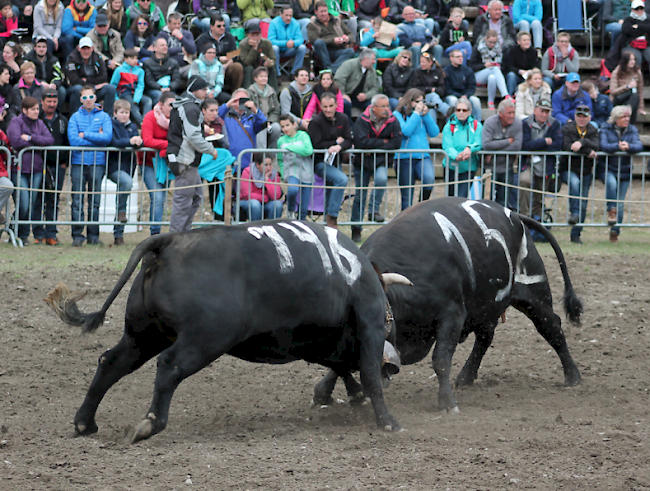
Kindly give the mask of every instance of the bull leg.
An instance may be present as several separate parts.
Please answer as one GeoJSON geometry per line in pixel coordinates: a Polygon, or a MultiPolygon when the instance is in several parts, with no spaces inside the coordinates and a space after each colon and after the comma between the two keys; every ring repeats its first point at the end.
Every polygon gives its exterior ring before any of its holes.
{"type": "Polygon", "coordinates": [[[314,388],[314,395],[311,403],[312,407],[319,405],[330,405],[333,401],[332,394],[338,379],[338,376],[334,370],[330,369],[326,375],[318,382],[314,388]]]}
{"type": "Polygon", "coordinates": [[[467,386],[471,386],[476,379],[479,367],[485,354],[492,343],[496,327],[498,320],[487,325],[478,327],[475,331],[475,342],[472,351],[465,364],[455,381],[456,387],[467,386]]]}
{"type": "Polygon", "coordinates": [[[542,336],[556,352],[562,364],[565,377],[564,386],[571,387],[580,384],[581,380],[580,372],[570,354],[564,333],[561,327],[561,319],[554,313],[551,305],[534,302],[529,303],[521,302],[512,305],[516,308],[530,318],[537,330],[542,336]]]}
{"type": "Polygon", "coordinates": [[[443,411],[451,414],[455,414],[459,412],[450,381],[450,377],[452,358],[459,340],[465,318],[465,314],[461,315],[455,313],[451,313],[439,321],[438,335],[432,356],[432,365],[438,379],[439,384],[438,405],[439,411],[443,411]]]}
{"type": "Polygon", "coordinates": [[[352,373],[348,373],[344,378],[344,380],[350,404],[362,404],[366,401],[366,397],[364,392],[363,387],[359,382],[357,382],[352,373]]]}

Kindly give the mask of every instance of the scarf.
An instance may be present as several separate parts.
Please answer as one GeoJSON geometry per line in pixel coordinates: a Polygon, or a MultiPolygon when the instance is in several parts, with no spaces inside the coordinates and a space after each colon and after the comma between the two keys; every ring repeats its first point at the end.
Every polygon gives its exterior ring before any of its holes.
{"type": "Polygon", "coordinates": [[[645,9],[641,15],[636,14],[635,10],[631,12],[630,17],[636,20],[641,21],[645,21],[647,17],[647,15],[645,11],[645,9]]]}
{"type": "Polygon", "coordinates": [[[530,91],[533,101],[533,106],[534,108],[543,93],[542,90],[542,86],[540,86],[540,88],[536,90],[532,87],[530,87],[530,91]]]}
{"type": "Polygon", "coordinates": [[[159,101],[153,108],[156,123],[162,128],[168,131],[170,123],[170,119],[165,116],[162,111],[162,105],[159,101]]]}
{"type": "Polygon", "coordinates": [[[486,43],[486,39],[484,37],[479,43],[477,48],[481,55],[482,63],[491,62],[495,62],[501,64],[502,60],[502,51],[501,46],[498,41],[493,48],[489,48],[486,43]]]}
{"type": "Polygon", "coordinates": [[[74,1],[72,1],[69,7],[73,17],[73,20],[79,22],[84,22],[89,21],[94,11],[94,7],[88,3],[86,11],[78,11],[75,7],[74,1]]]}
{"type": "MultiPolygon", "coordinates": [[[[252,163],[250,166],[251,170],[252,179],[257,182],[252,182],[256,187],[261,189],[265,184],[265,179],[262,171],[259,170],[256,164],[252,163]]],[[[274,168],[270,178],[268,182],[274,182],[277,174],[275,168],[274,168]]]]}

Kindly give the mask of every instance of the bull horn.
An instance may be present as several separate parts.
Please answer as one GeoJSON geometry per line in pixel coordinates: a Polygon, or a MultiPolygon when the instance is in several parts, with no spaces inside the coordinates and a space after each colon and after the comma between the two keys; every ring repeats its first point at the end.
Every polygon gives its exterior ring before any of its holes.
{"type": "Polygon", "coordinates": [[[403,284],[409,286],[413,286],[412,282],[406,277],[402,275],[395,273],[382,273],[382,279],[386,287],[387,287],[393,284],[403,284]]]}

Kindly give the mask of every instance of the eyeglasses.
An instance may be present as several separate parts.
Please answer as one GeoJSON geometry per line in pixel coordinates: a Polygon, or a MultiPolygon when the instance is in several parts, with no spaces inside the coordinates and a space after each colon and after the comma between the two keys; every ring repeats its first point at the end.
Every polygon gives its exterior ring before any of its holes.
{"type": "Polygon", "coordinates": [[[469,109],[461,108],[456,108],[456,112],[469,112],[469,109]]]}
{"type": "Polygon", "coordinates": [[[95,94],[90,94],[92,95],[87,95],[81,96],[81,100],[84,101],[89,100],[93,100],[97,97],[96,96],[95,94]]]}
{"type": "Polygon", "coordinates": [[[149,23],[145,21],[138,21],[137,25],[142,25],[146,26],[150,24],[149,23]]]}

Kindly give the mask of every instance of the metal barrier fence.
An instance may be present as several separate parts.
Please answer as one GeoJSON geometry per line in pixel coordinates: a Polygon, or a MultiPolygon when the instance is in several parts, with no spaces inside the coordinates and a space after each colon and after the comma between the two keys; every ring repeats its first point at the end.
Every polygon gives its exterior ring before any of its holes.
{"type": "MultiPolygon", "coordinates": [[[[276,158],[289,152],[279,150],[244,150],[238,157],[232,173],[226,172],[224,179],[204,183],[204,205],[196,215],[193,224],[199,226],[229,223],[237,223],[259,216],[288,215],[288,193],[301,195],[300,189],[308,188],[295,212],[297,217],[304,215],[313,220],[325,220],[328,193],[342,200],[338,224],[355,226],[378,225],[396,215],[410,204],[424,199],[452,195],[494,199],[522,213],[536,215],[551,226],[567,226],[572,217],[588,227],[607,226],[608,208],[617,208],[619,227],[647,227],[650,223],[646,220],[645,173],[639,178],[633,177],[631,166],[619,165],[621,158],[632,158],[627,153],[599,154],[596,160],[569,153],[480,152],[476,170],[461,172],[443,165],[448,155],[440,150],[350,150],[333,158],[334,167],[325,166],[325,183],[279,182],[283,204],[264,212],[261,206],[254,210],[252,200],[242,200],[242,193],[260,185],[258,193],[265,201],[269,191],[249,173],[240,170],[245,154],[260,153],[276,158]],[[570,177],[561,178],[562,162],[570,157],[575,174],[571,192],[564,184],[570,177]],[[539,166],[542,161],[549,169],[548,175],[538,176],[531,169],[539,166]],[[215,202],[225,203],[221,214],[214,213],[215,202]],[[412,154],[422,153],[426,159],[413,158],[412,154]],[[389,166],[382,165],[385,160],[392,161],[389,166]],[[362,208],[363,194],[368,198],[362,208]],[[305,211],[304,202],[310,203],[305,211]]],[[[151,149],[135,149],[72,147],[29,147],[12,158],[7,149],[0,147],[8,161],[17,163],[11,172],[14,183],[14,211],[9,224],[0,230],[8,232],[14,245],[21,245],[19,238],[29,236],[30,228],[37,238],[55,236],[59,227],[100,227],[102,232],[140,230],[147,225],[155,231],[169,224],[172,188],[156,151],[151,149]],[[125,180],[115,177],[115,184],[104,175],[107,168],[99,165],[108,153],[118,164],[130,169],[125,180]],[[40,156],[46,163],[43,174],[22,173],[22,162],[30,163],[40,156]],[[118,221],[117,210],[126,206],[126,222],[118,221]],[[69,166],[80,159],[86,159],[87,166],[69,166]]],[[[321,163],[326,155],[326,151],[316,149],[312,162],[321,163]]],[[[633,157],[642,160],[645,170],[650,153],[639,153],[633,157]]],[[[10,199],[6,207],[7,217],[10,207],[10,199]]]]}

